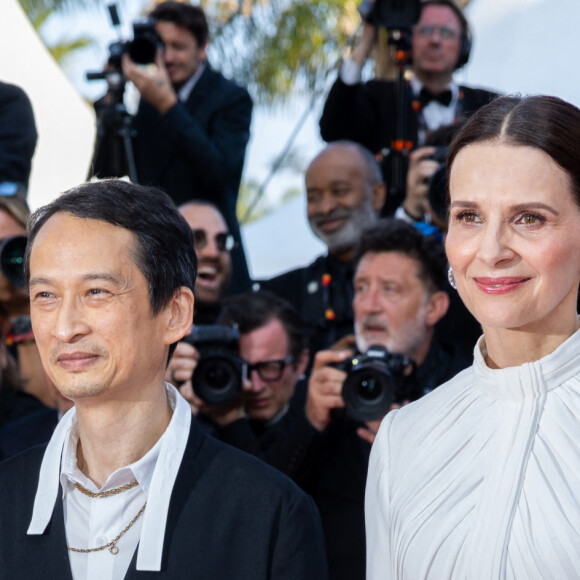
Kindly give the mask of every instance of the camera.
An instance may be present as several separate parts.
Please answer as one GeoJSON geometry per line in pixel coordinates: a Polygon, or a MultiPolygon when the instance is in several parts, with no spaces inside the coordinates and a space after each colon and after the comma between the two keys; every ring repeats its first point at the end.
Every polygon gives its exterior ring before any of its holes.
{"type": "Polygon", "coordinates": [[[25,286],[24,275],[24,257],[27,241],[27,236],[13,236],[1,240],[0,245],[0,268],[4,276],[14,285],[21,288],[25,286]]]}
{"type": "Polygon", "coordinates": [[[192,376],[192,385],[194,393],[207,404],[224,406],[233,403],[241,395],[243,382],[247,377],[247,363],[239,357],[239,333],[237,329],[229,326],[217,325],[201,325],[195,326],[191,334],[183,339],[198,350],[200,357],[192,376]]]}
{"type": "Polygon", "coordinates": [[[370,345],[365,354],[359,354],[344,362],[334,366],[346,372],[347,376],[342,387],[342,397],[345,403],[348,416],[355,420],[363,422],[382,419],[394,402],[419,398],[420,394],[409,392],[405,389],[403,381],[405,371],[411,364],[414,370],[415,363],[410,358],[397,354],[389,353],[386,348],[380,345],[370,345]]]}
{"type": "MultiPolygon", "coordinates": [[[[108,69],[100,72],[86,72],[86,80],[106,80],[110,82],[119,83],[115,76],[120,74],[122,67],[122,55],[126,52],[135,64],[145,65],[154,63],[157,50],[163,44],[155,29],[155,19],[138,19],[133,22],[133,39],[125,41],[121,40],[113,42],[109,45],[108,69]]],[[[108,7],[111,20],[114,27],[119,27],[120,23],[116,5],[111,3],[108,7]]]]}
{"type": "Polygon", "coordinates": [[[364,21],[377,26],[384,27],[390,30],[410,30],[418,21],[420,17],[421,7],[421,0],[377,0],[374,3],[368,0],[364,0],[359,7],[359,12],[364,21]]]}

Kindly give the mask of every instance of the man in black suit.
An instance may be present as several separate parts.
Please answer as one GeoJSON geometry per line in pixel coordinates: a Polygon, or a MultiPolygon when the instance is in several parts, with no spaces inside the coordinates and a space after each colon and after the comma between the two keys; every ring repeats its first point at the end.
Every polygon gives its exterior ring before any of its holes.
{"type": "MultiPolygon", "coordinates": [[[[128,55],[123,56],[123,74],[135,85],[141,96],[139,109],[132,123],[134,153],[138,183],[163,187],[178,206],[192,199],[209,200],[218,207],[238,244],[232,255],[236,276],[229,289],[232,294],[249,289],[249,276],[236,215],[236,205],[250,128],[252,101],[247,91],[211,68],[206,60],[209,35],[208,24],[202,8],[185,3],[168,1],[157,5],[149,16],[156,22],[156,30],[163,43],[163,50],[158,52],[155,67],[141,67],[132,62],[128,55]]],[[[102,138],[92,163],[91,173],[100,177],[114,176],[116,166],[113,157],[117,149],[124,153],[123,147],[117,148],[112,144],[118,137],[109,133],[102,138]]],[[[97,107],[97,114],[108,109],[97,107]]],[[[107,97],[99,103],[107,105],[107,97]]]]}
{"type": "Polygon", "coordinates": [[[312,501],[287,478],[261,462],[204,435],[193,420],[188,403],[162,378],[175,344],[189,331],[193,314],[196,261],[191,230],[168,196],[156,189],[113,180],[82,185],[66,193],[31,216],[25,266],[31,297],[31,320],[39,352],[47,374],[62,394],[76,404],[61,420],[46,448],[35,448],[0,464],[0,579],[83,578],[116,579],[150,577],[152,572],[159,578],[313,579],[325,578],[324,549],[318,516],[312,501]]]}
{"type": "MultiPolygon", "coordinates": [[[[467,62],[471,46],[471,35],[467,20],[453,0],[427,0],[422,3],[420,17],[411,34],[413,77],[405,87],[407,101],[405,136],[397,135],[397,86],[393,81],[375,80],[361,83],[361,71],[375,43],[377,32],[375,24],[365,21],[362,35],[350,58],[345,61],[327,99],[320,122],[321,136],[327,141],[347,139],[359,142],[378,155],[387,155],[383,160],[383,172],[387,185],[391,187],[391,157],[387,153],[396,137],[411,142],[413,148],[424,146],[430,133],[441,127],[451,125],[486,104],[497,95],[488,91],[457,85],[453,79],[453,72],[467,62]]],[[[403,212],[404,190],[390,191],[382,215],[391,215],[400,207],[403,212]]],[[[433,151],[417,151],[411,161],[418,162],[431,156],[433,151]]],[[[411,215],[412,219],[421,220],[424,215],[411,215]]]]}
{"type": "Polygon", "coordinates": [[[37,141],[37,133],[33,111],[29,98],[21,88],[11,84],[0,82],[0,183],[5,182],[20,184],[27,192],[31,168],[31,163],[37,141]]]}

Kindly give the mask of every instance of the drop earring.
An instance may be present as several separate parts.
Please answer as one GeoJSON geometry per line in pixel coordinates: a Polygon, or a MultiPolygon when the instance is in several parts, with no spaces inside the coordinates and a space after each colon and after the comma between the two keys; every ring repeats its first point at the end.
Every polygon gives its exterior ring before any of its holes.
{"type": "Polygon", "coordinates": [[[448,280],[451,287],[456,290],[457,288],[454,276],[453,270],[451,266],[449,266],[448,273],[448,280]]]}

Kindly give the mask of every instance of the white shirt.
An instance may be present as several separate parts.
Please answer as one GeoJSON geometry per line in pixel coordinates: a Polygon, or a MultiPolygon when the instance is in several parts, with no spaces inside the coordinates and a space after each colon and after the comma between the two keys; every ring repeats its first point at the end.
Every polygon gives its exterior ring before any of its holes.
{"type": "Polygon", "coordinates": [[[200,63],[196,71],[192,77],[181,87],[177,93],[178,98],[181,102],[185,102],[189,97],[194,87],[197,83],[202,74],[205,69],[205,63],[200,63]]]}
{"type": "Polygon", "coordinates": [[[139,460],[112,473],[100,490],[77,468],[76,451],[79,436],[74,406],[60,421],[48,445],[42,462],[31,522],[27,534],[42,534],[50,521],[61,483],[67,545],[76,548],[93,548],[109,543],[122,531],[137,514],[147,500],[147,505],[143,514],[118,542],[119,554],[113,555],[108,549],[85,554],[68,551],[74,580],[115,580],[124,578],[138,544],[137,570],[160,571],[169,501],[188,439],[191,421],[191,411],[189,405],[172,385],[165,383],[167,395],[173,414],[166,431],[150,451],[139,460]],[[75,480],[92,492],[107,491],[135,480],[139,486],[107,498],[91,498],[74,489],[75,480]]]}
{"type": "Polygon", "coordinates": [[[483,339],[476,346],[474,365],[415,403],[386,415],[371,451],[365,503],[367,550],[367,580],[422,580],[570,580],[580,578],[580,330],[549,355],[537,361],[499,370],[488,368],[482,353],[483,339]]]}

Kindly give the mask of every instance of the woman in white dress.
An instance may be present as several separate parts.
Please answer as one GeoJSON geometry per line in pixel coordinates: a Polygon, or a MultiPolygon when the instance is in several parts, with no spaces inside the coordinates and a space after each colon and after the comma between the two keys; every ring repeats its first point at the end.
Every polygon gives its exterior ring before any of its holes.
{"type": "Polygon", "coordinates": [[[580,577],[580,338],[577,299],[580,276],[580,109],[553,97],[500,97],[474,115],[455,138],[448,155],[450,203],[449,226],[446,248],[451,268],[450,277],[467,307],[482,325],[483,335],[476,347],[474,365],[420,400],[386,416],[373,446],[366,487],[367,579],[569,580],[580,577]]]}

